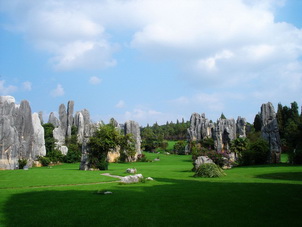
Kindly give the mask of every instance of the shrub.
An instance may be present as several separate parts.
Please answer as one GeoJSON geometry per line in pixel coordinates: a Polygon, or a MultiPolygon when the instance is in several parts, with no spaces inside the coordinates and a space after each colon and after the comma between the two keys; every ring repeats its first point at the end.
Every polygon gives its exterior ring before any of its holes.
{"type": "Polygon", "coordinates": [[[289,153],[288,156],[289,162],[292,164],[302,164],[302,149],[296,149],[298,150],[294,150],[294,151],[289,153]]]}
{"type": "Polygon", "coordinates": [[[228,164],[229,159],[229,155],[226,153],[218,151],[217,152],[215,151],[208,151],[207,153],[206,151],[206,156],[207,156],[211,159],[212,159],[213,162],[220,167],[222,167],[227,164],[228,164]]]}
{"type": "Polygon", "coordinates": [[[78,145],[76,144],[70,144],[68,148],[68,150],[67,154],[64,158],[64,162],[69,163],[73,163],[80,162],[81,160],[81,152],[78,145]]]}
{"type": "Polygon", "coordinates": [[[26,159],[19,159],[18,161],[19,169],[23,169],[24,167],[25,165],[26,167],[27,161],[26,159]]]}
{"type": "Polygon", "coordinates": [[[239,159],[239,164],[242,165],[247,165],[262,164],[266,164],[268,161],[270,153],[268,142],[262,139],[259,139],[254,142],[251,143],[248,149],[249,150],[242,151],[240,156],[239,159]]]}
{"type": "Polygon", "coordinates": [[[50,164],[51,160],[47,157],[40,156],[42,157],[38,157],[40,158],[38,159],[42,165],[43,166],[48,166],[50,164]]]}
{"type": "Polygon", "coordinates": [[[145,154],[138,154],[137,159],[138,162],[150,162],[150,160],[148,160],[145,154]]]}
{"type": "Polygon", "coordinates": [[[55,163],[59,162],[63,162],[64,160],[64,155],[60,152],[62,151],[58,150],[55,149],[46,153],[48,154],[46,155],[50,160],[51,161],[55,163]]]}
{"type": "Polygon", "coordinates": [[[187,145],[185,141],[179,141],[175,143],[174,148],[175,149],[173,149],[176,154],[184,155],[185,154],[186,146],[187,145]]]}
{"type": "Polygon", "coordinates": [[[224,172],[220,167],[215,164],[211,163],[207,163],[199,166],[196,171],[194,177],[212,178],[217,177],[225,176],[226,174],[224,172]]]}

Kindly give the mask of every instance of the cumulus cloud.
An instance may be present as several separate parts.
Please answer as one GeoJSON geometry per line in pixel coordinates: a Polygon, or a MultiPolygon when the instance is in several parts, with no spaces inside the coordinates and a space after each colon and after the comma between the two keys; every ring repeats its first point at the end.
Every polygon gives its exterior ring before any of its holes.
{"type": "Polygon", "coordinates": [[[95,85],[96,85],[102,82],[102,79],[98,77],[94,76],[92,76],[91,78],[90,76],[89,82],[90,84],[95,85]]]}
{"type": "Polygon", "coordinates": [[[61,84],[58,84],[56,88],[55,89],[51,91],[51,95],[54,97],[56,97],[63,96],[65,92],[64,89],[61,84]]]}
{"type": "Polygon", "coordinates": [[[202,91],[205,86],[234,89],[245,86],[245,90],[250,89],[249,84],[255,84],[254,92],[260,91],[256,84],[261,82],[266,87],[271,86],[271,81],[278,79],[283,89],[290,91],[292,86],[302,89],[300,82],[302,78],[301,69],[297,67],[289,69],[290,65],[301,64],[302,48],[302,30],[284,22],[276,22],[274,13],[285,3],[281,0],[264,0],[260,1],[238,0],[219,1],[207,0],[131,0],[125,1],[115,0],[109,1],[79,0],[65,1],[52,0],[40,1],[36,0],[30,1],[11,0],[1,3],[1,8],[11,14],[15,22],[10,27],[24,34],[26,38],[38,49],[49,52],[52,57],[50,61],[56,70],[70,70],[78,68],[102,68],[111,67],[117,64],[113,54],[117,51],[122,51],[129,46],[137,50],[144,55],[152,57],[157,60],[172,60],[177,63],[179,71],[183,74],[183,79],[202,91]],[[294,80],[284,79],[285,74],[294,80]],[[131,44],[124,48],[123,43],[131,44]]]}
{"type": "Polygon", "coordinates": [[[9,95],[17,91],[17,87],[12,85],[10,85],[6,86],[5,84],[5,80],[0,80],[0,94],[3,95],[9,95]]]}
{"type": "Polygon", "coordinates": [[[23,84],[23,89],[26,91],[31,91],[32,89],[32,83],[28,81],[24,82],[23,82],[22,86],[23,84]]]}
{"type": "Polygon", "coordinates": [[[124,108],[126,104],[123,100],[120,100],[116,105],[115,107],[118,108],[124,108]]]}

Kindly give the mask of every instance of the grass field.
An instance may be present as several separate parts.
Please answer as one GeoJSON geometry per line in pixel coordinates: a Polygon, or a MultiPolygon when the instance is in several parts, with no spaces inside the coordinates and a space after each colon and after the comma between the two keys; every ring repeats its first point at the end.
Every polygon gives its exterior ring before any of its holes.
{"type": "Polygon", "coordinates": [[[302,166],[292,166],[285,164],[261,166],[239,167],[226,171],[227,175],[223,178],[211,179],[193,178],[191,170],[192,166],[190,156],[165,155],[147,153],[147,158],[153,159],[159,156],[161,161],[145,163],[110,164],[108,173],[122,176],[127,168],[134,167],[146,177],[151,176],[156,180],[142,183],[127,185],[120,185],[115,178],[100,175],[102,171],[78,171],[78,164],[66,164],[49,168],[33,168],[27,171],[22,170],[0,171],[0,225],[12,227],[19,226],[194,226],[301,226],[302,194],[302,166]],[[114,193],[109,195],[96,194],[97,190],[108,190],[114,193]]]}

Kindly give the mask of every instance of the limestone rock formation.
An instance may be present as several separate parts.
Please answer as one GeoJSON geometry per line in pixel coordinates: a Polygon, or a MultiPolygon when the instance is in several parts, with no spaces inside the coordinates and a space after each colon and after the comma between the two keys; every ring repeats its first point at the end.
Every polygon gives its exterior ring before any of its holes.
{"type": "Polygon", "coordinates": [[[21,159],[27,159],[28,163],[28,166],[32,166],[33,161],[39,156],[43,156],[46,154],[44,138],[44,130],[41,125],[40,120],[37,113],[32,115],[31,109],[29,104],[27,100],[22,101],[20,105],[15,104],[15,99],[11,96],[0,96],[0,127],[1,125],[0,134],[0,169],[13,169],[17,168],[18,160],[21,159]]]}
{"type": "Polygon", "coordinates": [[[234,119],[218,119],[216,124],[215,125],[213,136],[214,140],[214,143],[216,150],[221,151],[226,150],[228,151],[230,146],[230,142],[235,139],[236,139],[236,124],[234,119]]]}
{"type": "Polygon", "coordinates": [[[263,138],[269,142],[270,150],[271,154],[269,162],[272,163],[278,163],[280,162],[281,150],[281,145],[279,131],[278,124],[275,111],[273,106],[272,103],[268,102],[269,103],[263,104],[262,103],[260,116],[261,120],[261,126],[262,124],[261,130],[261,134],[263,138]]]}
{"type": "Polygon", "coordinates": [[[66,135],[68,138],[71,137],[71,129],[73,125],[73,122],[74,118],[73,120],[74,105],[74,101],[69,101],[67,107],[67,126],[66,135]]]}
{"type": "Polygon", "coordinates": [[[49,116],[48,124],[49,123],[50,123],[55,127],[59,127],[60,126],[60,122],[53,112],[51,112],[49,116]]]}
{"type": "Polygon", "coordinates": [[[41,125],[45,124],[44,123],[43,117],[43,113],[41,110],[38,114],[40,121],[41,125]]]}
{"type": "Polygon", "coordinates": [[[245,118],[241,118],[240,115],[237,119],[236,123],[236,127],[237,135],[239,138],[245,138],[246,136],[246,120],[245,118]]]}
{"type": "Polygon", "coordinates": [[[132,134],[135,142],[135,150],[137,154],[141,154],[141,143],[140,128],[138,123],[130,120],[126,122],[124,126],[125,134],[132,134]]]}
{"type": "Polygon", "coordinates": [[[214,141],[215,149],[220,151],[225,150],[229,150],[230,142],[237,137],[246,137],[245,129],[246,131],[246,122],[244,118],[239,117],[236,124],[235,119],[218,119],[217,122],[213,123],[206,118],[204,113],[200,115],[197,113],[193,113],[190,120],[190,126],[188,130],[188,141],[200,141],[206,138],[212,138],[214,141]]]}
{"type": "Polygon", "coordinates": [[[214,126],[214,124],[212,123],[206,118],[204,113],[200,115],[198,113],[194,113],[191,115],[190,122],[190,127],[188,130],[188,134],[191,141],[199,141],[205,138],[210,138],[212,137],[212,133],[214,126]]]}

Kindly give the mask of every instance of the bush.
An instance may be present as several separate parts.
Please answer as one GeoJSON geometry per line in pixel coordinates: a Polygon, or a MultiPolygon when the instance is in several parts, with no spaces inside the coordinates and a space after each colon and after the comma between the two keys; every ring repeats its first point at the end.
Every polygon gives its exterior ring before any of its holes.
{"type": "Polygon", "coordinates": [[[227,164],[228,164],[229,159],[229,155],[226,153],[224,153],[219,151],[215,152],[217,151],[207,151],[205,155],[209,157],[214,163],[220,167],[222,167],[227,164]]]}
{"type": "Polygon", "coordinates": [[[19,169],[23,169],[24,167],[25,165],[26,167],[27,161],[26,159],[19,159],[18,162],[19,169]]]}
{"type": "Polygon", "coordinates": [[[69,163],[73,163],[80,162],[81,160],[81,152],[78,146],[79,145],[74,144],[70,144],[68,148],[68,150],[67,154],[64,158],[64,162],[69,163]]]}
{"type": "Polygon", "coordinates": [[[298,150],[294,150],[294,151],[289,153],[288,156],[289,162],[292,164],[302,164],[302,149],[296,149],[298,150]]]}
{"type": "Polygon", "coordinates": [[[46,156],[54,163],[63,162],[64,160],[64,155],[60,152],[62,151],[58,150],[54,149],[54,150],[48,152],[46,156]]]}
{"type": "Polygon", "coordinates": [[[51,160],[47,157],[41,157],[43,156],[39,157],[39,159],[38,159],[42,165],[43,166],[48,166],[51,162],[51,160]]]}
{"type": "Polygon", "coordinates": [[[145,154],[138,154],[137,159],[138,162],[150,162],[150,160],[148,160],[145,154]]]}
{"type": "Polygon", "coordinates": [[[215,164],[211,163],[207,163],[199,166],[196,171],[194,177],[212,178],[217,177],[225,176],[226,174],[224,172],[220,167],[215,164]]]}
{"type": "Polygon", "coordinates": [[[184,141],[179,141],[177,142],[176,142],[173,149],[175,151],[173,152],[180,155],[184,155],[186,150],[186,145],[188,144],[184,141]]]}
{"type": "Polygon", "coordinates": [[[270,151],[269,147],[268,142],[262,139],[259,139],[252,143],[251,143],[248,149],[249,150],[242,151],[240,156],[239,159],[239,164],[242,165],[248,165],[261,164],[265,164],[268,162],[270,155],[270,151]]]}

